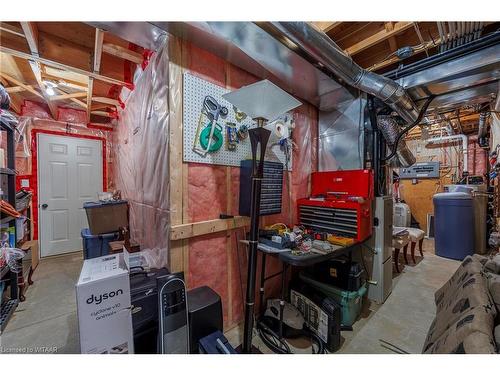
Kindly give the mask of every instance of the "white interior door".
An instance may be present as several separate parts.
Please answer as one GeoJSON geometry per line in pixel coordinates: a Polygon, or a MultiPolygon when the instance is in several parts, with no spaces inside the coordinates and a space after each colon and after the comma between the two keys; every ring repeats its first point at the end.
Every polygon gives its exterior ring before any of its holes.
{"type": "Polygon", "coordinates": [[[78,251],[82,249],[81,229],[88,226],[83,203],[96,200],[98,192],[102,191],[103,183],[102,142],[97,140],[44,134],[38,134],[38,166],[39,228],[40,252],[42,257],[78,251]]]}

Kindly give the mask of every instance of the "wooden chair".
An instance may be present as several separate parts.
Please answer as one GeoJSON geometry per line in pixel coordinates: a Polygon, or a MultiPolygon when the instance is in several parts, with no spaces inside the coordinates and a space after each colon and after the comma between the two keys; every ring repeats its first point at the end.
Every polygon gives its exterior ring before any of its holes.
{"type": "MultiPolygon", "coordinates": [[[[403,249],[403,253],[406,264],[408,264],[407,257],[407,253],[408,245],[410,241],[410,237],[408,233],[403,234],[405,235],[397,235],[393,234],[393,239],[392,244],[395,250],[394,253],[394,258],[396,270],[399,274],[400,273],[399,264],[399,258],[400,250],[403,249]]],[[[392,232],[396,234],[396,231],[392,232]]]]}
{"type": "MultiPolygon", "coordinates": [[[[411,256],[412,260],[416,265],[415,255],[415,251],[416,245],[418,242],[419,246],[419,251],[421,256],[423,257],[423,241],[425,236],[425,232],[422,230],[417,228],[405,227],[394,227],[394,231],[401,230],[406,230],[408,233],[410,238],[411,244],[411,256]]],[[[407,265],[408,263],[406,256],[405,255],[405,261],[407,265]]]]}

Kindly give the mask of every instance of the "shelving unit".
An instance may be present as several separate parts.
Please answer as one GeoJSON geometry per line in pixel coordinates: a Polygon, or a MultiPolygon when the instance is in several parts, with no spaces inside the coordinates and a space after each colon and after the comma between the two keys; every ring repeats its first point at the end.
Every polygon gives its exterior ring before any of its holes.
{"type": "MultiPolygon", "coordinates": [[[[7,158],[7,168],[0,168],[1,187],[3,194],[7,199],[8,203],[15,207],[16,203],[15,178],[15,148],[14,129],[4,118],[0,112],[0,130],[6,138],[7,142],[7,148],[6,152],[7,158]]],[[[10,290],[10,299],[1,302],[0,311],[0,332],[4,331],[9,320],[18,305],[19,301],[18,275],[10,270],[6,264],[0,269],[1,281],[9,280],[10,290]]],[[[15,218],[2,213],[0,217],[0,223],[3,225],[7,224],[14,227],[14,235],[16,239],[15,228],[15,218]]]]}

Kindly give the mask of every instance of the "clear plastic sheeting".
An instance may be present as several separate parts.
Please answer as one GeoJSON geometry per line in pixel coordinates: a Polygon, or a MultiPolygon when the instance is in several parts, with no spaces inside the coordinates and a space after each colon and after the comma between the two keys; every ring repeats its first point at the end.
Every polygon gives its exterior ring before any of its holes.
{"type": "Polygon", "coordinates": [[[169,85],[169,64],[168,45],[165,40],[162,46],[155,55],[146,69],[136,83],[134,91],[128,96],[125,110],[120,110],[113,139],[114,146],[115,174],[116,189],[121,191],[123,199],[128,200],[130,209],[130,228],[131,238],[139,243],[151,267],[161,267],[168,266],[169,207],[169,105],[168,101],[169,85]]]}
{"type": "Polygon", "coordinates": [[[17,126],[17,130],[15,135],[16,145],[16,168],[18,175],[31,175],[34,173],[32,163],[32,156],[35,149],[35,142],[33,131],[53,133],[57,135],[75,135],[85,137],[89,136],[104,139],[106,143],[106,154],[108,177],[111,167],[111,154],[112,146],[109,132],[102,131],[98,129],[88,129],[85,123],[71,123],[23,116],[19,118],[19,122],[17,126]]]}

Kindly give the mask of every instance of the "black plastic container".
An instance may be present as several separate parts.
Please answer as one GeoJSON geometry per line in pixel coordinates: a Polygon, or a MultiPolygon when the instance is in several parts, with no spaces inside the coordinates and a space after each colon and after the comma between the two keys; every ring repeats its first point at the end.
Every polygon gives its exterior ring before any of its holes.
{"type": "Polygon", "coordinates": [[[358,291],[364,283],[364,272],[361,266],[358,262],[351,262],[347,259],[340,258],[331,260],[314,265],[308,272],[317,280],[337,287],[349,291],[358,291]]]}

